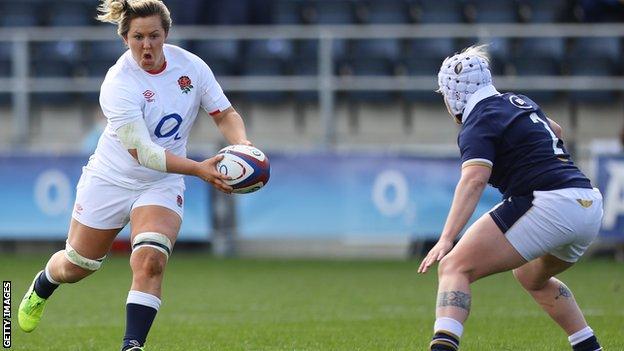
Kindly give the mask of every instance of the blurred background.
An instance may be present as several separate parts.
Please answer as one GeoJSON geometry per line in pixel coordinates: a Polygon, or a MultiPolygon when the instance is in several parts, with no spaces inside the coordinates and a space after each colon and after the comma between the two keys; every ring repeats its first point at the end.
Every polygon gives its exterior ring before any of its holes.
{"type": "MultiPolygon", "coordinates": [[[[624,235],[624,157],[620,156],[623,121],[624,2],[616,0],[231,0],[223,1],[167,0],[175,24],[168,40],[198,55],[209,64],[233,104],[246,121],[250,139],[269,156],[272,166],[271,182],[258,193],[225,197],[195,179],[187,178],[186,213],[178,247],[201,248],[219,255],[361,257],[405,257],[422,252],[440,234],[459,174],[459,154],[456,144],[458,128],[451,120],[436,89],[436,75],[442,59],[469,45],[489,43],[494,82],[499,91],[523,92],[540,104],[548,116],[562,125],[567,148],[605,196],[605,220],[598,249],[622,254],[624,235]]],[[[75,184],[106,122],[98,106],[99,88],[107,71],[126,49],[113,26],[95,22],[97,2],[84,0],[0,0],[0,251],[30,250],[60,243],[65,239],[75,194],[75,184]]],[[[198,159],[212,156],[224,143],[210,118],[202,111],[196,122],[189,145],[189,154],[198,159]]],[[[500,200],[500,195],[491,188],[485,193],[475,216],[481,215],[500,200]]],[[[128,250],[127,234],[122,234],[114,250],[128,250]]]]}

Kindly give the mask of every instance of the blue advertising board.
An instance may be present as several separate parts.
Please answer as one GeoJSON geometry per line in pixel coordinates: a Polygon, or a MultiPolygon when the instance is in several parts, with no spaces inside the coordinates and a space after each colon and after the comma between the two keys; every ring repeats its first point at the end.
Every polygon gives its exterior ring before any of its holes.
{"type": "MultiPolygon", "coordinates": [[[[44,155],[8,155],[0,157],[0,239],[64,239],[67,234],[75,197],[75,188],[84,165],[89,158],[84,155],[64,156],[44,155]]],[[[204,182],[192,177],[186,177],[185,216],[181,230],[179,240],[208,240],[212,230],[209,212],[209,188],[204,182]]],[[[119,235],[123,237],[128,235],[127,229],[119,235]]]]}
{"type": "Polygon", "coordinates": [[[601,230],[601,236],[606,239],[617,241],[624,241],[624,155],[599,155],[596,160],[596,175],[597,185],[603,194],[604,206],[604,213],[603,224],[601,230]]]}
{"type": "MultiPolygon", "coordinates": [[[[237,197],[238,233],[241,238],[251,239],[274,238],[340,238],[344,240],[381,242],[404,241],[420,238],[437,238],[444,224],[460,174],[460,162],[458,158],[421,157],[407,155],[359,153],[309,153],[305,154],[269,154],[271,165],[271,178],[267,186],[258,192],[237,197]]],[[[472,221],[502,200],[496,189],[488,187],[479,204],[472,221]]]]}

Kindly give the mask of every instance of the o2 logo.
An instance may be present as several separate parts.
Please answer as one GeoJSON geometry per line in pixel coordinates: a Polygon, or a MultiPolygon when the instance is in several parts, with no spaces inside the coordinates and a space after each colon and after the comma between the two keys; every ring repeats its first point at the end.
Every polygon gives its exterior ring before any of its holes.
{"type": "Polygon", "coordinates": [[[164,116],[161,118],[154,131],[155,136],[159,138],[167,138],[173,136],[175,133],[174,140],[178,140],[182,138],[177,133],[183,120],[179,114],[175,113],[164,116]]]}

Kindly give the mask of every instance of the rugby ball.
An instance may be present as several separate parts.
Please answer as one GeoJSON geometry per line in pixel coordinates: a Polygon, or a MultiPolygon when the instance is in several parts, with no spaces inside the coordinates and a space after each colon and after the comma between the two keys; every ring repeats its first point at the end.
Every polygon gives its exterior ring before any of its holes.
{"type": "Polygon", "coordinates": [[[223,155],[224,157],[217,165],[217,169],[220,173],[232,177],[224,182],[233,187],[233,193],[241,194],[255,192],[267,184],[270,176],[270,166],[269,161],[265,154],[260,150],[252,146],[242,145],[230,145],[220,150],[217,155],[223,155]]]}

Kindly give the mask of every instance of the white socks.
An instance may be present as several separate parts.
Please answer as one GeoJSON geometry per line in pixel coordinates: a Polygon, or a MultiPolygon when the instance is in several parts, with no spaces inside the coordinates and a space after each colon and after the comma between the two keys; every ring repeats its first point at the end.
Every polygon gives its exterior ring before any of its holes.
{"type": "Polygon", "coordinates": [[[153,295],[139,291],[134,290],[130,290],[127,299],[126,304],[131,303],[150,307],[158,311],[161,304],[161,300],[157,297],[153,295]]]}
{"type": "Polygon", "coordinates": [[[434,333],[440,331],[445,331],[449,332],[453,334],[459,338],[462,336],[463,330],[463,325],[458,321],[448,317],[441,317],[437,318],[434,324],[434,333]]]}

